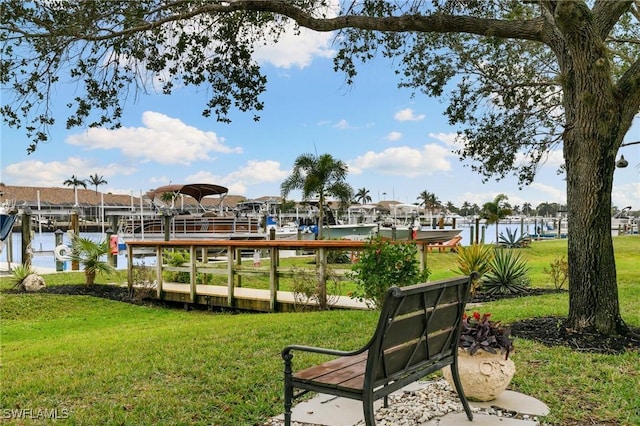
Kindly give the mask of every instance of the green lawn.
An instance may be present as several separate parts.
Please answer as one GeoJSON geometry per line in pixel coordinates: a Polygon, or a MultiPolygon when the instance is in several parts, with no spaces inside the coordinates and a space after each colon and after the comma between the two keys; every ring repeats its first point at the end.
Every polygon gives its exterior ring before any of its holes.
{"type": "MultiPolygon", "coordinates": [[[[50,420],[10,420],[11,413],[44,417],[57,408],[61,424],[112,424],[141,425],[160,423],[207,425],[257,425],[282,411],[282,362],[278,353],[285,345],[297,343],[351,350],[363,344],[375,326],[378,313],[370,311],[336,311],[287,314],[224,314],[140,306],[83,296],[2,293],[0,297],[1,331],[1,410],[3,421],[8,424],[50,424],[50,420]]],[[[640,368],[638,352],[615,356],[583,353],[563,348],[549,348],[534,342],[516,339],[516,350],[512,357],[518,369],[511,387],[543,401],[552,409],[547,421],[560,425],[595,424],[628,425],[640,424],[638,381],[640,368]]],[[[640,276],[637,265],[640,258],[640,237],[615,237],[621,307],[624,319],[631,325],[640,327],[640,276]]],[[[567,315],[567,294],[555,294],[489,303],[482,309],[491,311],[495,318],[510,322],[535,316],[567,315]]],[[[523,250],[530,262],[532,286],[552,287],[549,277],[541,271],[555,258],[566,254],[566,240],[535,242],[531,248],[523,250]]],[[[433,279],[455,275],[455,255],[450,253],[432,253],[428,259],[433,279]]],[[[45,277],[49,285],[84,282],[81,273],[69,273],[45,277]]],[[[297,359],[297,366],[309,365],[321,359],[316,355],[297,359]]],[[[1,279],[0,287],[8,288],[8,279],[1,279]]],[[[99,277],[98,282],[107,282],[109,278],[99,277]]]]}

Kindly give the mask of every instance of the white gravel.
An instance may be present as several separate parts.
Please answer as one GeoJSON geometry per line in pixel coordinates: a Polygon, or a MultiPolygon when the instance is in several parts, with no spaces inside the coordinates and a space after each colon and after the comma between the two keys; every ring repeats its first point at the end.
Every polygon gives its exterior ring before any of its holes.
{"type": "MultiPolygon", "coordinates": [[[[445,379],[435,381],[423,382],[424,386],[417,390],[399,392],[389,396],[389,408],[380,407],[376,412],[376,418],[377,426],[415,426],[423,424],[435,417],[439,417],[452,412],[464,412],[463,407],[456,394],[445,379]]],[[[493,415],[500,417],[514,417],[537,420],[531,416],[523,415],[518,413],[492,408],[483,409],[472,406],[472,412],[493,415]]],[[[284,426],[283,420],[274,418],[266,422],[262,426],[284,426]]],[[[318,426],[313,424],[297,422],[293,421],[291,426],[318,426]]],[[[355,426],[361,426],[365,424],[363,419],[355,426]]]]}

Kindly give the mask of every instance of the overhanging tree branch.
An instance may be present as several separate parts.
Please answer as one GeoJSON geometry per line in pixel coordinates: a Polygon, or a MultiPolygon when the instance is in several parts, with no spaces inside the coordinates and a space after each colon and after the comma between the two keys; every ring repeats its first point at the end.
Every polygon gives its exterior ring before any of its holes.
{"type": "MultiPolygon", "coordinates": [[[[123,21],[120,30],[110,30],[103,34],[96,34],[92,32],[73,32],[65,34],[78,40],[94,42],[112,39],[152,30],[171,22],[182,21],[201,15],[211,15],[228,14],[240,11],[244,11],[273,13],[291,18],[299,25],[315,31],[327,32],[350,28],[365,30],[397,32],[415,31],[420,32],[455,33],[459,32],[484,36],[540,41],[543,24],[542,18],[526,20],[507,20],[480,18],[471,16],[434,13],[429,15],[417,14],[405,14],[387,17],[355,15],[344,15],[331,18],[322,17],[318,18],[294,3],[284,0],[236,0],[228,3],[206,3],[201,6],[160,17],[154,20],[139,22],[135,25],[126,25],[123,21]]],[[[57,36],[62,35],[59,29],[39,23],[50,31],[41,33],[29,32],[14,24],[8,22],[0,26],[1,30],[31,38],[57,36]]],[[[184,1],[177,1],[155,11],[169,11],[183,5],[187,8],[191,3],[184,1]]]]}
{"type": "Polygon", "coordinates": [[[594,19],[596,23],[596,30],[602,39],[606,38],[614,26],[619,20],[622,15],[628,11],[630,6],[633,4],[633,0],[619,0],[615,1],[611,0],[597,0],[594,5],[593,12],[594,19]]]}

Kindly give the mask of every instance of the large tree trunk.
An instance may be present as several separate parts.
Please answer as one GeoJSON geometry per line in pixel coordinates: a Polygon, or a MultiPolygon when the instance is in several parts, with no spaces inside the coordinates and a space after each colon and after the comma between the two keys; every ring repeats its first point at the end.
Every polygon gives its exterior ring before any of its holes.
{"type": "Polygon", "coordinates": [[[624,331],[625,327],[620,314],[614,253],[611,232],[611,195],[616,154],[626,130],[622,124],[625,115],[611,78],[611,68],[605,47],[585,5],[572,2],[558,2],[556,17],[565,37],[563,47],[557,50],[561,71],[566,127],[563,137],[564,156],[567,176],[569,299],[568,326],[578,331],[593,327],[606,335],[624,331]]]}
{"type": "Polygon", "coordinates": [[[568,326],[577,330],[593,327],[607,335],[624,331],[625,327],[620,314],[614,253],[611,232],[611,195],[615,165],[615,157],[619,143],[619,118],[615,99],[606,89],[597,94],[593,90],[598,87],[604,89],[602,82],[596,83],[583,75],[575,79],[575,90],[567,96],[567,130],[564,137],[564,152],[567,176],[569,287],[569,303],[568,326]],[[587,84],[593,85],[591,91],[584,90],[587,84]]]}
{"type": "Polygon", "coordinates": [[[608,334],[622,331],[623,323],[620,314],[618,298],[614,253],[611,232],[611,190],[614,165],[614,157],[609,161],[599,162],[586,153],[600,151],[602,155],[613,156],[602,151],[602,141],[591,138],[573,142],[566,145],[577,145],[582,153],[570,164],[567,160],[567,190],[569,235],[568,240],[569,275],[569,327],[578,330],[594,326],[597,330],[608,334]]]}

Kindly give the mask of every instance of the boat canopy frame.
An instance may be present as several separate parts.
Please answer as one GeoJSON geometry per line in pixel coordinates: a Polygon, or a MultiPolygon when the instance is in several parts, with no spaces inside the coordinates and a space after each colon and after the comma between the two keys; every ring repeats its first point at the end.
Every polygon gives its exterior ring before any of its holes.
{"type": "Polygon", "coordinates": [[[162,186],[150,191],[146,194],[150,199],[153,202],[156,197],[160,197],[165,193],[170,193],[187,195],[195,199],[199,206],[204,212],[206,210],[201,202],[204,197],[218,195],[219,199],[218,206],[220,206],[224,198],[228,193],[228,188],[220,185],[201,183],[195,183],[193,184],[173,184],[162,186]]]}

